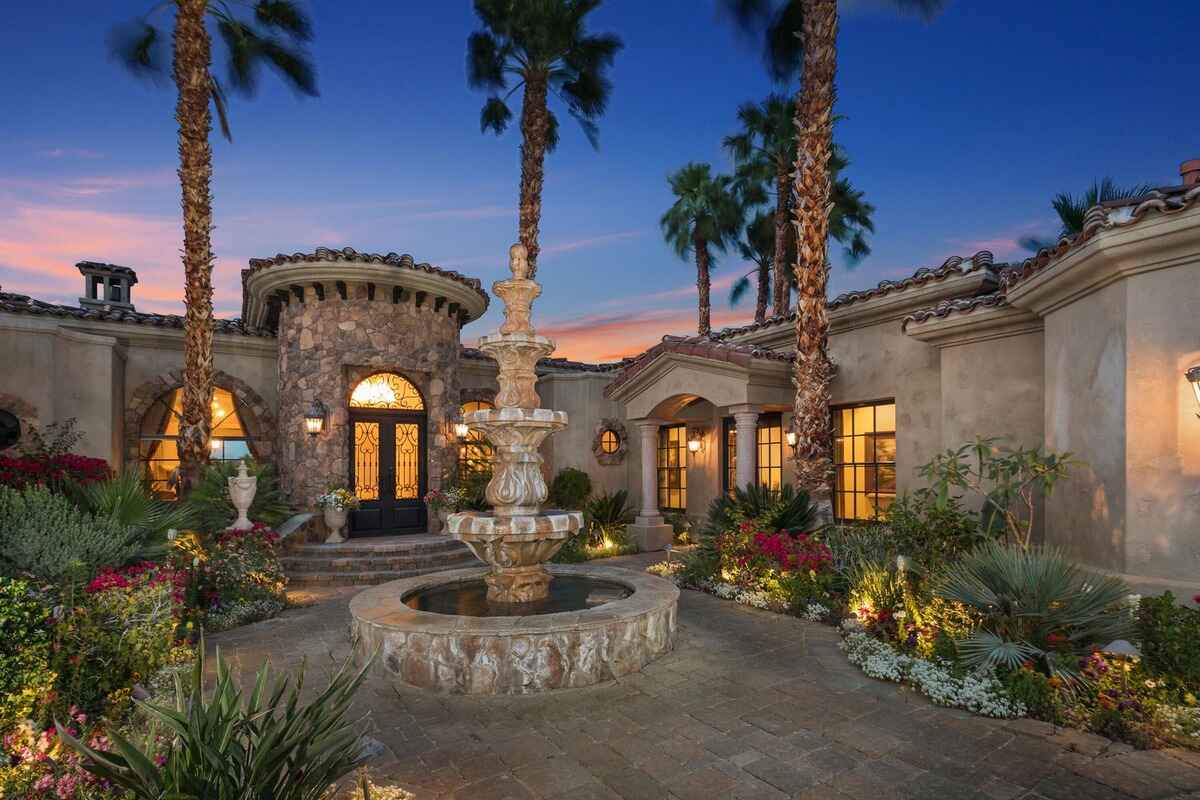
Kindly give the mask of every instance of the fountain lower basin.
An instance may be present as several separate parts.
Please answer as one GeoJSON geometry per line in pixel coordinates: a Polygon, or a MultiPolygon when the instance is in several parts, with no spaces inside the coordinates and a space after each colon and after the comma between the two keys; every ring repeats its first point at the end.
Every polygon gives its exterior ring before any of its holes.
{"type": "Polygon", "coordinates": [[[404,579],[369,588],[352,599],[350,606],[356,651],[361,659],[378,652],[376,668],[408,685],[450,693],[481,694],[523,694],[593,685],[633,673],[674,647],[679,590],[669,581],[644,573],[614,567],[549,564],[546,568],[553,579],[590,582],[612,598],[580,610],[529,614],[530,608],[509,607],[513,615],[483,616],[438,613],[411,607],[436,593],[466,588],[476,592],[489,570],[483,566],[404,579]]]}

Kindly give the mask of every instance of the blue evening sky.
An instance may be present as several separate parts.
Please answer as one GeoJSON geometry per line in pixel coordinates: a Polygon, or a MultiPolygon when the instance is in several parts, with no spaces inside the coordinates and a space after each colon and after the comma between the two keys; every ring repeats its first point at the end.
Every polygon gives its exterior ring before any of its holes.
{"type": "MultiPolygon", "coordinates": [[[[882,11],[884,0],[845,3],[840,40],[838,140],[853,159],[848,175],[877,208],[872,255],[852,270],[837,262],[830,292],[861,288],[988,247],[1002,260],[1022,257],[1016,239],[1056,230],[1049,202],[1056,191],[1081,191],[1098,175],[1122,182],[1176,183],[1178,162],[1199,156],[1200,3],[1192,1],[956,0],[930,25],[882,11]]],[[[405,253],[491,282],[501,277],[516,228],[519,135],[480,135],[477,116],[484,97],[465,86],[465,39],[476,23],[467,0],[423,3],[318,0],[311,5],[321,97],[300,101],[268,74],[255,100],[232,100],[233,145],[214,135],[217,313],[236,316],[240,305],[238,270],[252,257],[330,246],[405,253]]],[[[596,153],[564,113],[561,147],[547,158],[539,276],[546,287],[536,317],[568,356],[600,360],[639,351],[665,334],[695,331],[694,265],[679,261],[662,241],[657,220],[671,202],[664,176],[691,159],[731,168],[719,140],[735,129],[736,106],[772,91],[756,52],[700,0],[608,0],[591,21],[593,30],[618,32],[626,44],[612,73],[615,89],[596,153]]],[[[134,298],[143,310],[179,311],[182,289],[173,91],[134,80],[105,56],[105,32],[151,5],[140,1],[10,3],[0,44],[0,286],[46,299],[73,302],[83,284],[72,264],[83,258],[129,264],[143,277],[134,298]]],[[[749,268],[731,255],[718,260],[713,321],[720,326],[752,315],[752,298],[730,310],[727,284],[749,268]]],[[[495,326],[497,312],[465,330],[467,341],[495,326]]]]}

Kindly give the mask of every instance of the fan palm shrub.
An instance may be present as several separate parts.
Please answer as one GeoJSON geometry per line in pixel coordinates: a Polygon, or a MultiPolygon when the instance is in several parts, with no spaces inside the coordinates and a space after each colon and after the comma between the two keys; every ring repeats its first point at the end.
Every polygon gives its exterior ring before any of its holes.
{"type": "MultiPolygon", "coordinates": [[[[1051,206],[1060,220],[1059,238],[1071,236],[1082,232],[1087,211],[1098,204],[1118,200],[1126,200],[1142,196],[1149,193],[1153,187],[1147,184],[1120,187],[1110,176],[1095,181],[1087,190],[1077,196],[1066,192],[1059,193],[1052,199],[1051,206]]],[[[1051,239],[1032,237],[1024,237],[1019,242],[1022,246],[1035,252],[1042,249],[1053,247],[1057,243],[1051,239]]]]}
{"type": "Polygon", "coordinates": [[[624,527],[633,522],[636,514],[635,510],[629,503],[629,495],[627,490],[621,489],[611,494],[606,492],[592,498],[588,501],[584,510],[588,526],[591,532],[591,544],[596,545],[601,543],[605,537],[612,541],[624,544],[624,527]]]}
{"type": "Polygon", "coordinates": [[[193,508],[185,504],[170,504],[156,499],[142,475],[133,470],[125,470],[106,481],[84,485],[75,489],[76,501],[88,513],[113,520],[132,531],[142,547],[141,557],[151,558],[161,555],[166,546],[167,530],[189,528],[194,522],[193,508]]]}
{"type": "Polygon", "coordinates": [[[1077,566],[1056,550],[1036,548],[1026,549],[989,542],[949,566],[934,580],[934,595],[964,604],[978,613],[983,621],[978,630],[958,643],[959,654],[968,666],[1016,669],[1029,660],[1038,664],[1048,673],[1074,677],[1078,657],[1092,645],[1104,646],[1115,640],[1133,636],[1132,616],[1122,605],[1129,593],[1129,586],[1120,578],[1092,573],[1077,566]]]}
{"type": "Polygon", "coordinates": [[[774,530],[799,531],[810,531],[817,523],[816,511],[806,492],[796,490],[792,485],[784,485],[778,490],[772,490],[760,484],[751,483],[743,487],[735,487],[732,494],[719,496],[710,505],[704,531],[711,536],[729,529],[742,520],[749,519],[758,520],[763,528],[774,530]]]}
{"type": "Polygon", "coordinates": [[[155,764],[155,731],[151,731],[140,744],[110,730],[111,750],[99,751],[73,737],[59,724],[59,737],[82,756],[87,770],[138,800],[161,800],[165,798],[219,798],[223,800],[322,800],[328,796],[330,786],[356,768],[362,760],[358,721],[349,719],[350,704],[368,666],[354,672],[347,660],[332,677],[325,689],[302,705],[304,675],[279,677],[268,688],[269,666],[265,663],[257,673],[252,691],[245,696],[218,650],[215,681],[211,696],[204,692],[205,659],[202,645],[187,689],[177,675],[175,708],[140,704],[156,724],[165,727],[173,738],[161,767],[155,764]]]}

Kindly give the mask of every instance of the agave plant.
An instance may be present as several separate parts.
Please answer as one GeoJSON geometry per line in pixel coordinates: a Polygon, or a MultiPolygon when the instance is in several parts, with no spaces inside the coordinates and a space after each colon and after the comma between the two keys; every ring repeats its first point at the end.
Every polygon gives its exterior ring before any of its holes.
{"type": "Polygon", "coordinates": [[[108,518],[130,530],[143,549],[139,554],[143,558],[152,558],[166,547],[166,534],[169,529],[183,529],[193,525],[194,516],[190,507],[180,504],[169,504],[155,498],[143,476],[133,470],[127,470],[106,481],[78,486],[75,490],[77,503],[85,510],[95,516],[108,518]]]}
{"type": "Polygon", "coordinates": [[[991,542],[972,551],[960,561],[949,565],[935,582],[934,593],[945,599],[960,602],[976,610],[984,620],[977,631],[958,643],[959,652],[967,666],[1017,668],[1027,661],[1039,662],[1048,672],[1073,677],[1077,657],[1091,645],[1101,645],[1132,636],[1133,619],[1121,605],[1129,593],[1129,586],[1119,578],[1092,573],[1073,564],[1060,551],[1036,548],[1024,549],[991,542]]]}
{"type": "Polygon", "coordinates": [[[226,663],[217,652],[216,682],[210,697],[204,694],[205,657],[201,646],[187,691],[177,675],[175,708],[141,704],[145,710],[174,736],[162,767],[154,763],[155,730],[150,732],[140,746],[110,730],[111,751],[98,751],[77,740],[59,724],[59,737],[82,756],[85,769],[139,800],[170,798],[219,798],[223,800],[320,800],[328,796],[330,786],[356,768],[362,760],[357,721],[348,719],[349,705],[367,670],[352,671],[347,660],[330,680],[328,686],[309,703],[302,705],[303,669],[293,683],[289,675],[275,680],[268,691],[268,664],[259,669],[251,695],[244,698],[226,663]]]}
{"type": "Polygon", "coordinates": [[[585,514],[593,535],[593,544],[597,544],[596,537],[611,536],[634,520],[636,512],[629,503],[627,490],[621,489],[611,494],[606,492],[590,499],[585,506],[585,514]]]}
{"type": "Polygon", "coordinates": [[[765,527],[774,530],[805,531],[814,527],[817,522],[816,510],[806,492],[795,490],[792,485],[786,484],[776,491],[752,482],[744,487],[736,487],[732,494],[718,497],[710,506],[704,532],[714,536],[732,527],[737,517],[760,519],[765,527]]]}

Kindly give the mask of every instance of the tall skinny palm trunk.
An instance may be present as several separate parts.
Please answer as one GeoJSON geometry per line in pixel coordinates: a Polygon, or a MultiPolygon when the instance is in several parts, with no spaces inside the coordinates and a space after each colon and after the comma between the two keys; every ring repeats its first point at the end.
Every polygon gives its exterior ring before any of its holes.
{"type": "Polygon", "coordinates": [[[528,78],[524,91],[521,122],[522,139],[521,150],[521,172],[519,206],[519,240],[527,249],[531,278],[535,276],[539,251],[538,239],[541,209],[541,198],[544,180],[544,164],[549,126],[549,117],[547,103],[547,76],[535,75],[528,78]]]}
{"type": "Polygon", "coordinates": [[[213,322],[211,229],[212,223],[210,184],[212,169],[212,156],[209,138],[211,119],[209,110],[211,45],[204,21],[208,0],[177,0],[174,40],[174,77],[178,92],[176,117],[179,128],[179,175],[182,191],[183,241],[183,260],[185,283],[184,372],[180,434],[180,458],[184,492],[196,485],[208,459],[213,378],[212,351],[213,322]]]}
{"type": "Polygon", "coordinates": [[[833,368],[827,353],[828,325],[826,309],[828,215],[831,184],[829,169],[831,149],[838,18],[836,0],[805,0],[802,33],[803,60],[801,89],[797,97],[795,122],[798,138],[793,219],[797,237],[797,299],[794,424],[797,435],[795,484],[809,493],[823,515],[831,515],[832,435],[829,409],[833,368]]]}
{"type": "Polygon", "coordinates": [[[702,336],[707,336],[711,331],[710,311],[711,307],[710,294],[711,283],[710,270],[710,257],[707,240],[697,235],[694,239],[694,248],[697,271],[698,305],[698,333],[702,336]]]}
{"type": "Polygon", "coordinates": [[[760,260],[757,269],[757,291],[755,317],[755,323],[761,323],[765,320],[770,299],[771,265],[764,260],[760,260]]]}
{"type": "Polygon", "coordinates": [[[787,164],[781,164],[776,177],[776,208],[774,214],[775,231],[773,265],[773,304],[772,313],[776,316],[782,316],[788,313],[790,305],[790,288],[786,269],[790,260],[788,250],[792,238],[788,236],[789,220],[789,204],[788,199],[792,191],[792,185],[787,164]]]}

